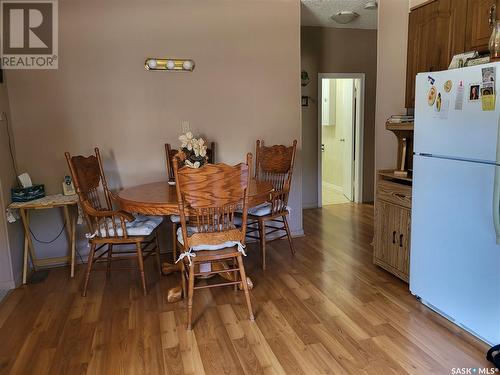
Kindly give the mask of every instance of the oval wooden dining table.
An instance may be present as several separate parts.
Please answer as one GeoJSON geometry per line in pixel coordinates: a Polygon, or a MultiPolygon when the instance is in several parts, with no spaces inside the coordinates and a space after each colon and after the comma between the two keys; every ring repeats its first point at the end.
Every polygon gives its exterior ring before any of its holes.
{"type": "MultiPolygon", "coordinates": [[[[162,181],[135,186],[121,190],[116,196],[122,210],[133,213],[137,213],[146,215],[163,216],[175,214],[179,214],[177,194],[175,184],[170,184],[166,181],[162,181]]],[[[272,184],[264,181],[258,181],[252,178],[250,182],[248,191],[249,207],[254,207],[265,202],[273,190],[272,184]]],[[[167,298],[169,302],[178,302],[182,297],[182,290],[181,285],[168,290],[167,298]]],[[[179,266],[164,262],[162,265],[162,269],[165,275],[180,270],[179,266]]],[[[224,263],[216,264],[214,263],[214,267],[226,268],[228,266],[224,263]]],[[[228,273],[226,275],[220,274],[224,277],[232,280],[233,275],[228,273]]],[[[253,285],[250,278],[247,278],[250,287],[253,285]]]]}

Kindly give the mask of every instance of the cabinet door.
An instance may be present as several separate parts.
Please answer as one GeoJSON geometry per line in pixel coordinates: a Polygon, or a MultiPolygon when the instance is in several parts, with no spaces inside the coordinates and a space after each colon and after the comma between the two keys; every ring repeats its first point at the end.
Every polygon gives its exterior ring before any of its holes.
{"type": "Polygon", "coordinates": [[[375,258],[383,263],[392,267],[396,262],[395,250],[397,245],[398,231],[399,209],[395,205],[378,200],[376,210],[376,239],[374,255],[375,258]]]}
{"type": "Polygon", "coordinates": [[[413,108],[415,101],[415,78],[417,73],[443,70],[447,69],[454,54],[465,52],[465,30],[467,6],[467,0],[437,0],[410,11],[409,19],[407,65],[406,108],[413,108]]]}
{"type": "Polygon", "coordinates": [[[446,70],[448,67],[454,55],[465,52],[466,50],[466,28],[468,0],[439,0],[438,33],[437,37],[439,46],[438,48],[440,56],[439,70],[446,70]]]}
{"type": "Polygon", "coordinates": [[[409,275],[410,224],[411,212],[409,209],[379,200],[376,209],[376,239],[374,253],[374,262],[408,283],[409,275]]]}
{"type": "Polygon", "coordinates": [[[487,52],[489,39],[492,31],[492,23],[496,19],[496,15],[500,4],[500,0],[468,0],[468,5],[466,29],[466,50],[469,51],[476,50],[480,52],[487,52]]]}
{"type": "Polygon", "coordinates": [[[399,224],[397,242],[397,249],[396,262],[394,266],[401,274],[401,276],[408,282],[409,272],[410,246],[411,211],[402,207],[399,211],[399,224]]]}

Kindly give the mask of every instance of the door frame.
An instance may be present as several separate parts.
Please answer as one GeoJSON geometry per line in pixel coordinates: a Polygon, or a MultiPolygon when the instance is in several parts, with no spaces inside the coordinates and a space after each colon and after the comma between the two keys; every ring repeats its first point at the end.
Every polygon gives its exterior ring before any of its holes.
{"type": "Polygon", "coordinates": [[[364,127],[365,93],[365,73],[318,73],[318,119],[317,123],[318,129],[318,142],[317,146],[318,152],[318,207],[322,207],[322,153],[321,149],[322,141],[322,104],[323,100],[322,91],[322,79],[359,79],[360,85],[359,92],[356,96],[360,98],[359,103],[356,103],[356,122],[353,128],[355,135],[353,138],[355,150],[354,155],[355,160],[354,167],[354,203],[362,203],[363,189],[363,161],[364,127]]]}

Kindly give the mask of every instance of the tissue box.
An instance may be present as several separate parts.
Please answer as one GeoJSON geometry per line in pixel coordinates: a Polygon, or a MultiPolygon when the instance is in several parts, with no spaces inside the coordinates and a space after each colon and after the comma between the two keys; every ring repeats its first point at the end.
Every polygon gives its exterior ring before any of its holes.
{"type": "Polygon", "coordinates": [[[43,198],[45,195],[44,185],[34,185],[27,188],[11,188],[11,198],[12,202],[26,202],[41,198],[43,198]]]}

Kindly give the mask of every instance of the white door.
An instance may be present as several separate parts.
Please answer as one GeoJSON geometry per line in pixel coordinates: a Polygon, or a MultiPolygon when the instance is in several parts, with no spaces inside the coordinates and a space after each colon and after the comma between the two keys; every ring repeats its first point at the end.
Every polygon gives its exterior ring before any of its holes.
{"type": "Polygon", "coordinates": [[[341,89],[341,104],[342,112],[339,107],[336,114],[342,117],[339,122],[342,127],[341,147],[343,147],[343,179],[342,183],[343,193],[348,200],[353,201],[353,188],[354,166],[354,139],[355,101],[354,79],[341,79],[337,84],[341,89]]]}
{"type": "Polygon", "coordinates": [[[500,245],[498,245],[494,222],[493,209],[499,210],[498,206],[494,208],[494,183],[496,168],[500,168],[487,164],[418,156],[414,156],[414,162],[410,268],[410,290],[424,302],[490,343],[497,344],[500,340],[500,245]]]}

